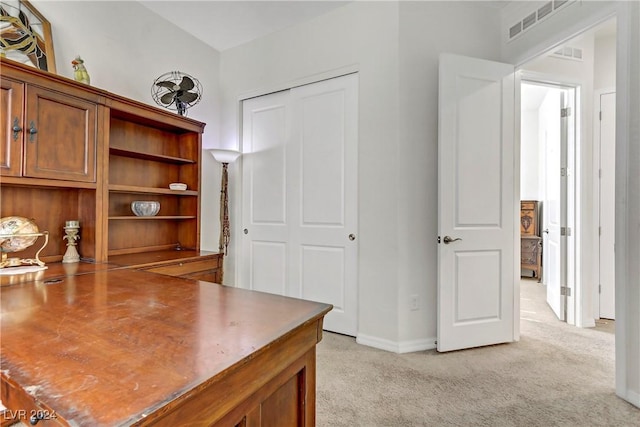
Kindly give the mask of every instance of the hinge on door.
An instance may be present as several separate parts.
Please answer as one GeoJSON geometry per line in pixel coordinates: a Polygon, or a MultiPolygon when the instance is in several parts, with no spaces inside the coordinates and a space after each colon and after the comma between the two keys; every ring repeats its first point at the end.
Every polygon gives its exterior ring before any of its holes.
{"type": "Polygon", "coordinates": [[[569,227],[561,227],[560,230],[560,235],[563,236],[571,236],[571,228],[569,227]]]}
{"type": "Polygon", "coordinates": [[[565,108],[561,108],[561,117],[567,117],[571,115],[571,108],[569,107],[565,108]]]}
{"type": "Polygon", "coordinates": [[[601,284],[599,284],[598,287],[599,294],[601,294],[601,284]]]}
{"type": "Polygon", "coordinates": [[[599,178],[602,178],[602,169],[599,169],[598,174],[599,178]]]}
{"type": "Polygon", "coordinates": [[[598,228],[599,237],[600,236],[602,235],[602,229],[600,225],[598,228]]]}
{"type": "Polygon", "coordinates": [[[565,177],[567,174],[567,169],[563,167],[561,169],[561,177],[565,177]]]}
{"type": "Polygon", "coordinates": [[[565,286],[561,286],[560,291],[560,292],[562,296],[566,296],[570,297],[571,295],[571,288],[565,286]]]}
{"type": "Polygon", "coordinates": [[[602,111],[599,111],[599,120],[602,121],[602,111]]]}

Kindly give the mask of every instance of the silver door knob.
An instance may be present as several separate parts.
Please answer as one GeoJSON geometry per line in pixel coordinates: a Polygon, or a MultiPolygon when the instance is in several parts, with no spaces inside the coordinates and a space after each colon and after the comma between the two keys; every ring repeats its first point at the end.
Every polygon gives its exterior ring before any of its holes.
{"type": "Polygon", "coordinates": [[[354,234],[349,234],[348,238],[349,238],[350,241],[354,241],[356,239],[356,235],[354,234]]]}
{"type": "Polygon", "coordinates": [[[456,241],[460,241],[463,239],[459,238],[453,238],[449,236],[445,236],[443,239],[443,241],[445,244],[449,244],[456,241]]]}
{"type": "Polygon", "coordinates": [[[544,233],[548,234],[549,233],[549,229],[547,229],[543,230],[544,233]]]}
{"type": "Polygon", "coordinates": [[[245,228],[243,231],[243,232],[245,235],[248,234],[248,229],[245,228]]]}

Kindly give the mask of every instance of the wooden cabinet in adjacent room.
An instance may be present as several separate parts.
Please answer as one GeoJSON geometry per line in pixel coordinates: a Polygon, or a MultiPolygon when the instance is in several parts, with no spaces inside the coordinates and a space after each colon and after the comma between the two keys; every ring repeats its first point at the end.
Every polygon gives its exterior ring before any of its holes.
{"type": "Polygon", "coordinates": [[[540,202],[533,200],[526,200],[521,201],[520,220],[521,242],[521,269],[532,270],[534,277],[541,281],[542,269],[542,239],[540,235],[540,202]]]}

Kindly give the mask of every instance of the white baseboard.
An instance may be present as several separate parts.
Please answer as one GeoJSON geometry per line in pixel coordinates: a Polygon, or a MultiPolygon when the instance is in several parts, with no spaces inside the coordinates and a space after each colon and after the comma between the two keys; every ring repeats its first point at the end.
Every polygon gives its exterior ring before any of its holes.
{"type": "Polygon", "coordinates": [[[407,353],[427,350],[436,349],[435,338],[430,338],[417,340],[403,341],[400,342],[383,339],[378,337],[370,336],[362,334],[358,334],[355,341],[359,344],[364,345],[383,350],[396,353],[407,353]]]}
{"type": "Polygon", "coordinates": [[[630,390],[627,390],[627,395],[625,399],[625,400],[639,408],[640,408],[640,394],[630,390]]]}

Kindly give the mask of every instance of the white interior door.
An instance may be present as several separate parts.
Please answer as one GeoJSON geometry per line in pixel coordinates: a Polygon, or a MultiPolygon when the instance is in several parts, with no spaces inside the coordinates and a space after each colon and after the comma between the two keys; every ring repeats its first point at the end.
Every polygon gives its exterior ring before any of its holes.
{"type": "Polygon", "coordinates": [[[599,224],[599,250],[600,318],[615,319],[615,259],[614,248],[615,226],[615,104],[616,94],[614,92],[600,94],[600,132],[599,136],[600,152],[599,224]]]}
{"type": "Polygon", "coordinates": [[[519,190],[516,186],[514,113],[520,114],[516,110],[514,69],[512,65],[447,54],[440,56],[438,202],[439,216],[438,283],[438,312],[437,343],[438,352],[515,341],[517,317],[514,308],[519,267],[516,263],[517,243],[519,236],[515,220],[518,210],[519,190]],[[454,239],[449,244],[445,239],[454,239]]]}
{"type": "Polygon", "coordinates": [[[561,117],[564,99],[562,89],[550,89],[547,94],[539,109],[540,127],[540,134],[544,148],[543,171],[545,186],[545,196],[543,202],[543,248],[544,282],[547,292],[547,302],[560,320],[565,320],[566,312],[566,297],[562,294],[561,289],[565,282],[565,242],[562,235],[562,229],[565,225],[566,207],[566,117],[561,117]]]}
{"type": "Polygon", "coordinates": [[[358,75],[352,74],[249,100],[243,102],[243,224],[244,230],[241,287],[333,304],[334,308],[324,319],[324,329],[355,336],[357,332],[357,171],[358,75]]]}

